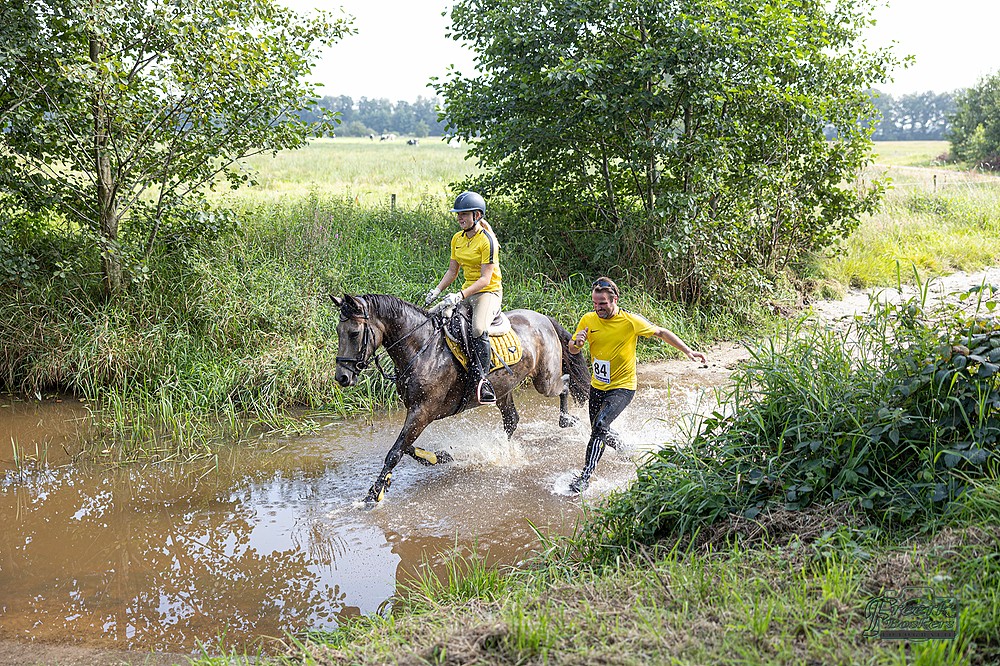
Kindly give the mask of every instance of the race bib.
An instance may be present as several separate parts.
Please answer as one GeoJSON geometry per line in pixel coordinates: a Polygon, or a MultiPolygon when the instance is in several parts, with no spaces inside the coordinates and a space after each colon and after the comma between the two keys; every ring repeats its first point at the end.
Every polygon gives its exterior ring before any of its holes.
{"type": "Polygon", "coordinates": [[[592,364],[593,370],[593,375],[596,381],[607,384],[611,384],[611,373],[610,362],[605,360],[594,359],[592,364]]]}

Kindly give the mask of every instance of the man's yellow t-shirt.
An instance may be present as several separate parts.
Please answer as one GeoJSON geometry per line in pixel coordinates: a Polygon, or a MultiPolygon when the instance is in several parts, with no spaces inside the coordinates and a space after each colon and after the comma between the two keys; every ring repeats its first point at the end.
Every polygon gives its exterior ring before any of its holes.
{"type": "Polygon", "coordinates": [[[462,269],[464,278],[463,289],[471,285],[480,278],[483,264],[493,264],[493,270],[490,282],[482,291],[498,293],[502,288],[502,278],[499,263],[499,244],[494,234],[481,227],[478,232],[471,238],[466,237],[463,231],[456,232],[451,241],[451,259],[455,260],[462,269]]]}
{"type": "Polygon", "coordinates": [[[590,347],[592,377],[591,386],[601,390],[624,388],[636,390],[637,386],[636,365],[636,347],[638,337],[652,337],[658,329],[645,318],[619,309],[616,315],[608,319],[602,319],[594,312],[588,312],[581,319],[576,330],[577,334],[585,328],[589,328],[588,340],[590,347]]]}

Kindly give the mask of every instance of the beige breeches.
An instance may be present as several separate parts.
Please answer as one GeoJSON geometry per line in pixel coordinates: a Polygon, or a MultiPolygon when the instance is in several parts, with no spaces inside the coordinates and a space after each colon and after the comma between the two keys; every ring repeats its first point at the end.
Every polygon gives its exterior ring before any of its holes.
{"type": "Polygon", "coordinates": [[[488,331],[491,324],[500,311],[502,298],[499,294],[491,292],[478,292],[468,298],[472,308],[472,336],[479,337],[488,331]]]}

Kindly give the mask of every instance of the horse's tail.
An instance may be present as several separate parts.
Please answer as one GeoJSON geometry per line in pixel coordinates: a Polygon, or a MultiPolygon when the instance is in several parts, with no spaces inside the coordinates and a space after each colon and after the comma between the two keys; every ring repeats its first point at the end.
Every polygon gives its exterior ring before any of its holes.
{"type": "Polygon", "coordinates": [[[582,352],[575,354],[569,352],[568,344],[573,335],[559,323],[555,318],[549,317],[552,324],[561,342],[562,348],[562,372],[569,375],[569,385],[570,393],[578,404],[584,403],[589,396],[590,376],[589,367],[582,352]]]}

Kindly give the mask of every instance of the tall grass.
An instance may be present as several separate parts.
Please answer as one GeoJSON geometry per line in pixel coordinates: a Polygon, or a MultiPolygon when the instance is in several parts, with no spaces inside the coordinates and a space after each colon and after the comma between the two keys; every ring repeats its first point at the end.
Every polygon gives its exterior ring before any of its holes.
{"type": "MultiPolygon", "coordinates": [[[[914,266],[922,279],[959,271],[975,271],[1000,262],[1000,246],[995,241],[1000,230],[1000,177],[963,172],[952,173],[917,169],[903,170],[888,168],[892,183],[880,211],[862,221],[858,229],[832,253],[814,258],[803,270],[804,275],[825,286],[825,296],[835,296],[847,288],[859,288],[892,286],[895,280],[897,262],[905,267],[914,266]]],[[[872,167],[882,173],[882,167],[872,167]]]]}

